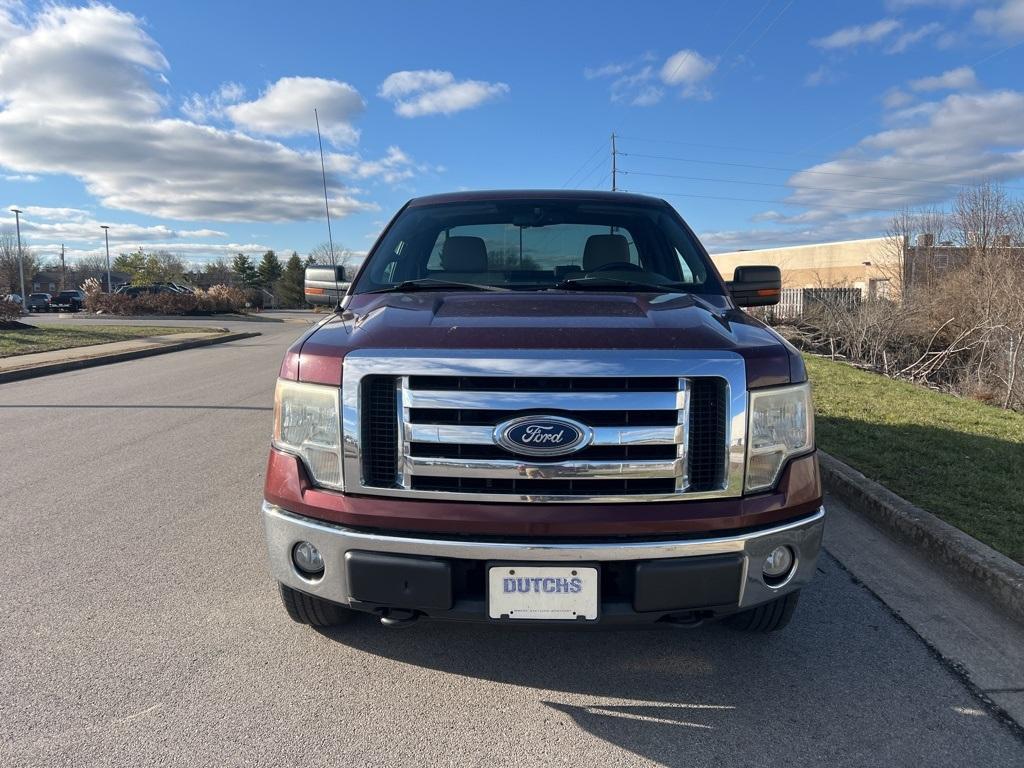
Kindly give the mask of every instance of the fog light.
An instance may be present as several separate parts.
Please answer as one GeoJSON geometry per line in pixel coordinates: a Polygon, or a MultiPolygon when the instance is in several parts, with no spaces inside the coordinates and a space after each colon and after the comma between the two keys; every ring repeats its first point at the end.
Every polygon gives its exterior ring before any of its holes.
{"type": "Polygon", "coordinates": [[[783,578],[788,574],[794,563],[794,555],[792,549],[788,546],[779,546],[772,550],[765,560],[763,567],[763,573],[767,580],[772,581],[777,581],[783,578]]]}
{"type": "Polygon", "coordinates": [[[308,577],[316,577],[322,574],[324,570],[324,562],[321,554],[317,548],[311,543],[307,541],[300,541],[293,549],[292,555],[294,563],[299,572],[308,577]]]}

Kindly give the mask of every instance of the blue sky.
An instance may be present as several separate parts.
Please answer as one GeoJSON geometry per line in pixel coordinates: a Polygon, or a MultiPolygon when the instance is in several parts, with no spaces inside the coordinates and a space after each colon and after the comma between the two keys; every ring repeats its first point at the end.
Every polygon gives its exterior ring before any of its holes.
{"type": "Polygon", "coordinates": [[[666,196],[714,251],[869,236],[883,232],[889,212],[902,205],[945,205],[960,184],[997,178],[1015,195],[1024,187],[1024,0],[887,0],[845,4],[793,0],[651,3],[566,2],[474,3],[194,3],[122,2],[112,6],[0,1],[0,186],[3,202],[25,208],[23,235],[46,257],[64,241],[73,257],[99,251],[102,223],[110,223],[113,249],[164,248],[198,261],[242,250],[306,251],[326,239],[312,108],[320,108],[337,242],[363,252],[391,214],[411,196],[465,188],[610,186],[609,133],[619,133],[620,188],[666,196]]]}

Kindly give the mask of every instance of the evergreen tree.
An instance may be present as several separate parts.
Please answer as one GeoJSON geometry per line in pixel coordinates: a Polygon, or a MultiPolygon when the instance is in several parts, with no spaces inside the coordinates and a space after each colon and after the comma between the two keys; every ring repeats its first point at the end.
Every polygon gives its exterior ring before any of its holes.
{"type": "Polygon", "coordinates": [[[305,269],[302,261],[298,254],[294,252],[286,263],[281,277],[278,283],[278,293],[281,304],[288,307],[300,307],[304,305],[304,273],[305,269]]]}
{"type": "Polygon", "coordinates": [[[281,278],[282,272],[282,267],[280,262],[273,250],[268,250],[263,256],[257,268],[259,282],[265,289],[273,291],[274,284],[281,278]]]}
{"type": "Polygon", "coordinates": [[[259,275],[257,269],[246,254],[238,253],[234,258],[232,262],[232,270],[237,276],[242,286],[248,288],[255,286],[259,280],[259,275]]]}

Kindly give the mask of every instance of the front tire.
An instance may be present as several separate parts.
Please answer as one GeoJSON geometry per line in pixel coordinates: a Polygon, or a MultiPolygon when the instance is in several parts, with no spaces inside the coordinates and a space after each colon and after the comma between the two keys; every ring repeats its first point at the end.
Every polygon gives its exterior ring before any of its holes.
{"type": "Polygon", "coordinates": [[[782,630],[789,624],[798,603],[800,591],[796,591],[751,609],[729,616],[725,621],[726,625],[735,630],[746,632],[759,632],[764,633],[782,630]]]}
{"type": "Polygon", "coordinates": [[[290,618],[297,623],[318,627],[331,627],[340,625],[350,621],[352,614],[351,610],[335,603],[318,598],[293,589],[279,582],[279,589],[283,605],[290,618]]]}

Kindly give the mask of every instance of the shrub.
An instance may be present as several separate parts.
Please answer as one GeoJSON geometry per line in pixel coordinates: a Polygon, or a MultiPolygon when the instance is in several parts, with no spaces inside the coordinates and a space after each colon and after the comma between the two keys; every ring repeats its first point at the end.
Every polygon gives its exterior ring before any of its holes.
{"type": "Polygon", "coordinates": [[[0,298],[0,323],[4,323],[16,321],[21,317],[21,306],[17,303],[6,298],[0,298]]]}
{"type": "Polygon", "coordinates": [[[103,312],[116,315],[144,315],[148,314],[185,315],[219,313],[244,311],[246,300],[245,292],[230,286],[219,285],[213,287],[208,291],[197,290],[192,293],[163,292],[154,294],[142,294],[133,298],[123,294],[87,293],[86,306],[90,311],[103,312]]]}

